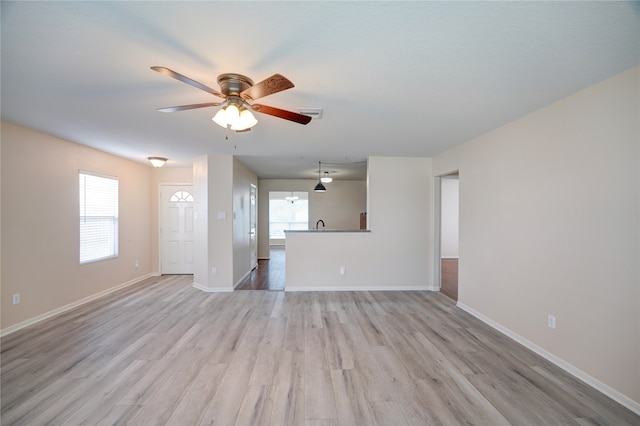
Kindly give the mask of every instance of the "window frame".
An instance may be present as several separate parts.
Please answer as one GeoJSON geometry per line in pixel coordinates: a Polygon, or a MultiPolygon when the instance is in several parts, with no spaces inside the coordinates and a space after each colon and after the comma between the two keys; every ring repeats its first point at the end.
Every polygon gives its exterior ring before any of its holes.
{"type": "Polygon", "coordinates": [[[289,230],[309,230],[309,201],[308,192],[302,191],[269,191],[269,241],[281,241],[285,239],[284,231],[289,230]],[[290,215],[288,220],[278,220],[274,219],[274,207],[273,203],[284,203],[284,205],[291,204],[291,205],[295,204],[278,197],[272,197],[272,193],[289,193],[293,194],[294,193],[306,194],[295,202],[296,205],[306,204],[306,221],[295,220],[295,213],[291,208],[288,212],[290,215]],[[274,228],[279,228],[282,226],[274,226],[277,225],[284,225],[282,234],[274,234],[274,228]]]}
{"type": "Polygon", "coordinates": [[[81,169],[78,172],[78,224],[79,236],[78,257],[80,266],[100,262],[107,260],[118,258],[119,253],[119,177],[81,169]],[[83,260],[82,256],[83,238],[82,226],[90,216],[86,215],[86,186],[84,186],[85,192],[82,193],[83,184],[82,180],[84,175],[95,178],[107,179],[115,181],[115,206],[111,205],[111,208],[115,207],[115,216],[108,215],[100,216],[94,215],[93,218],[111,219],[113,226],[112,245],[110,244],[111,253],[105,256],[94,257],[83,260]],[[85,206],[85,214],[83,215],[81,210],[83,205],[85,206]]]}

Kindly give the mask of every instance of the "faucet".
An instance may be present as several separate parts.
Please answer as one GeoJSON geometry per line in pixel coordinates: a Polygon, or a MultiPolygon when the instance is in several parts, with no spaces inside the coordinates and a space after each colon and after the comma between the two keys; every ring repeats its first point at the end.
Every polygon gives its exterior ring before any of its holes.
{"type": "Polygon", "coordinates": [[[322,223],[323,228],[325,228],[325,224],[323,220],[321,219],[320,219],[316,222],[316,226],[315,229],[318,230],[319,228],[319,223],[322,223]]]}

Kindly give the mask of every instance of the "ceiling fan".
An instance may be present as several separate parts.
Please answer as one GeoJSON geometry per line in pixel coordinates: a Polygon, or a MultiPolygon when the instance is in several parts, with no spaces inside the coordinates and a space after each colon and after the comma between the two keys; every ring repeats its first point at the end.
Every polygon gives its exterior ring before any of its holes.
{"type": "Polygon", "coordinates": [[[185,83],[223,99],[221,102],[211,102],[161,108],[156,109],[161,112],[175,112],[206,107],[223,106],[213,118],[213,121],[222,126],[238,132],[249,131],[257,122],[251,111],[273,116],[305,125],[311,121],[312,117],[262,104],[251,104],[255,100],[294,87],[293,83],[285,77],[279,74],[275,74],[268,78],[256,84],[249,78],[240,74],[226,73],[218,76],[219,91],[205,85],[165,67],[152,66],[151,69],[185,83]]]}

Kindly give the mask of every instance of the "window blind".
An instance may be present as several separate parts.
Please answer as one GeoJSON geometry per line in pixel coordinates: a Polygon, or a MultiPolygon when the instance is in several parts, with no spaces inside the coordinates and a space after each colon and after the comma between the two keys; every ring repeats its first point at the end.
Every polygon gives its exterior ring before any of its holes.
{"type": "Polygon", "coordinates": [[[80,260],[81,264],[112,258],[118,256],[118,182],[117,178],[103,176],[80,170],[79,177],[80,241],[80,260]]]}

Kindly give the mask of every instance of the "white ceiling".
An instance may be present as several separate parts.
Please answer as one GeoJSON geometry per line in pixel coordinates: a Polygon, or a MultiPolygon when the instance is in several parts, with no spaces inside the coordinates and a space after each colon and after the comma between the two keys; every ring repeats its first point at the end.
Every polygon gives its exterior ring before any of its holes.
{"type": "Polygon", "coordinates": [[[318,161],[329,162],[338,179],[355,176],[338,163],[360,162],[370,156],[432,156],[588,86],[640,64],[640,2],[218,2],[211,1],[17,2],[1,1],[1,119],[140,162],[151,156],[169,157],[168,166],[190,167],[195,157],[218,153],[236,155],[262,178],[317,177],[318,161]],[[155,111],[158,107],[218,101],[214,96],[150,70],[153,65],[165,66],[217,89],[217,75],[227,72],[242,73],[257,82],[279,72],[295,82],[295,88],[260,99],[260,103],[294,111],[310,107],[324,108],[324,117],[305,126],[257,113],[258,123],[251,132],[230,135],[211,121],[217,107],[166,114],[155,111]]]}

